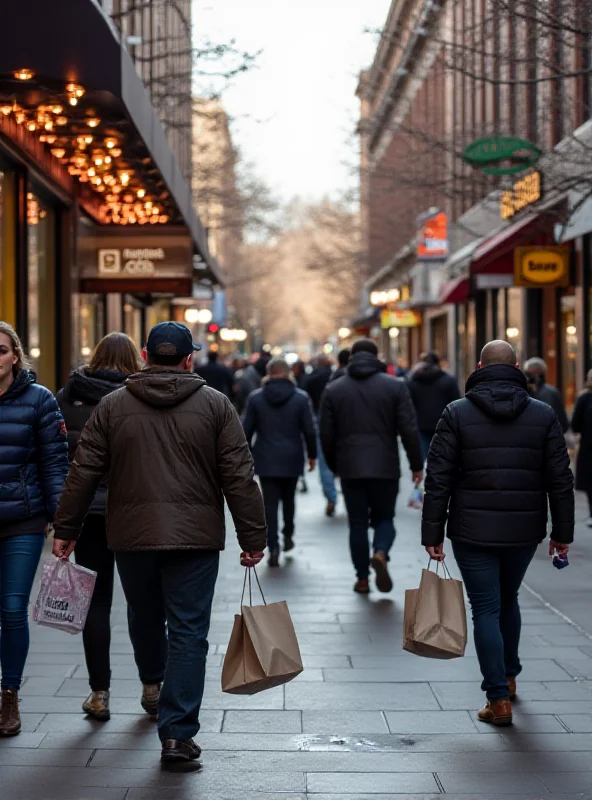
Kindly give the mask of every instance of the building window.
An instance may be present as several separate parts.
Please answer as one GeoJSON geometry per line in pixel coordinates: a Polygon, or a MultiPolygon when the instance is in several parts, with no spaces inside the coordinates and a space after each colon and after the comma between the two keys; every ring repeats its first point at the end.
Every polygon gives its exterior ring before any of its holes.
{"type": "Polygon", "coordinates": [[[55,311],[55,212],[36,196],[37,195],[30,190],[27,195],[27,225],[28,259],[27,291],[28,353],[39,382],[53,390],[56,376],[55,352],[56,340],[55,311]]]}

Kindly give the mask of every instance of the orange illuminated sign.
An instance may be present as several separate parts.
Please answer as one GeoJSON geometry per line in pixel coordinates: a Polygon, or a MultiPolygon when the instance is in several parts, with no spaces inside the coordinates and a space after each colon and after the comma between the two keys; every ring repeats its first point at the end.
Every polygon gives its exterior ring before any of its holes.
{"type": "Polygon", "coordinates": [[[438,212],[424,220],[419,235],[417,254],[418,260],[424,260],[445,259],[448,255],[448,245],[447,216],[445,212],[438,212]]]}

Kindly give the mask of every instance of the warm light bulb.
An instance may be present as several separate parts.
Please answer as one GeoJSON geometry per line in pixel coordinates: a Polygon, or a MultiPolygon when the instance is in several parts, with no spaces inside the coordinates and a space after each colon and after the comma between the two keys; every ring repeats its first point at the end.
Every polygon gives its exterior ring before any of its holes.
{"type": "Polygon", "coordinates": [[[53,121],[51,120],[49,120],[45,122],[44,126],[45,130],[49,131],[53,130],[53,121]]]}
{"type": "Polygon", "coordinates": [[[79,98],[85,94],[85,88],[82,86],[73,82],[66,84],[65,90],[69,94],[74,95],[79,98]]]}
{"type": "Polygon", "coordinates": [[[58,148],[52,148],[51,152],[56,158],[61,159],[65,156],[65,149],[61,147],[56,147],[58,148]]]}
{"type": "Polygon", "coordinates": [[[58,126],[65,126],[68,122],[68,121],[67,117],[63,116],[58,116],[55,121],[58,126]]]}
{"type": "Polygon", "coordinates": [[[122,154],[122,150],[119,148],[113,148],[111,151],[113,157],[116,158],[120,157],[122,154]]]}
{"type": "Polygon", "coordinates": [[[96,186],[98,186],[102,184],[102,180],[99,176],[95,176],[91,178],[91,183],[96,186]]]}
{"type": "Polygon", "coordinates": [[[86,123],[89,127],[94,128],[95,128],[99,125],[101,121],[99,118],[95,117],[91,117],[86,119],[86,123]]]}
{"type": "Polygon", "coordinates": [[[70,97],[68,101],[71,106],[76,106],[78,103],[78,99],[74,96],[72,97],[70,97]]]}
{"type": "Polygon", "coordinates": [[[113,161],[112,160],[111,156],[107,155],[106,157],[105,155],[104,162],[105,164],[109,164],[113,161]]]}
{"type": "Polygon", "coordinates": [[[107,148],[110,149],[114,148],[116,146],[117,142],[114,138],[107,138],[104,143],[107,148]]]}
{"type": "Polygon", "coordinates": [[[129,183],[130,177],[129,173],[125,172],[123,172],[120,177],[121,181],[121,183],[125,186],[129,183]]]}
{"type": "Polygon", "coordinates": [[[53,144],[57,139],[57,136],[54,134],[50,134],[52,135],[47,135],[44,137],[45,141],[49,144],[53,144]]]}
{"type": "Polygon", "coordinates": [[[96,158],[95,156],[94,162],[96,166],[101,166],[103,163],[103,159],[101,156],[97,156],[96,158]]]}
{"type": "Polygon", "coordinates": [[[169,220],[169,216],[167,215],[161,215],[159,218],[159,222],[162,224],[164,224],[168,222],[169,220]]]}
{"type": "Polygon", "coordinates": [[[0,106],[0,112],[6,116],[11,113],[12,109],[12,106],[8,105],[4,105],[0,106]]]}
{"type": "Polygon", "coordinates": [[[31,80],[35,74],[33,70],[25,68],[14,70],[13,74],[16,79],[23,81],[31,80]]]}
{"type": "Polygon", "coordinates": [[[144,197],[146,193],[145,189],[139,189],[137,192],[137,197],[141,199],[142,198],[144,197]]]}
{"type": "Polygon", "coordinates": [[[37,124],[33,121],[29,121],[26,126],[28,131],[32,132],[36,130],[37,128],[37,124]]]}
{"type": "Polygon", "coordinates": [[[21,111],[20,111],[16,113],[15,118],[18,125],[22,124],[26,119],[26,115],[21,111]]]}
{"type": "Polygon", "coordinates": [[[93,177],[97,174],[96,173],[95,169],[91,167],[91,168],[88,169],[87,173],[89,177],[93,177]]]}
{"type": "Polygon", "coordinates": [[[89,179],[87,174],[83,173],[79,176],[80,183],[81,182],[88,182],[89,179]]]}
{"type": "Polygon", "coordinates": [[[51,106],[51,110],[54,114],[58,115],[62,113],[63,111],[63,106],[58,104],[51,106]]]}
{"type": "Polygon", "coordinates": [[[125,194],[127,195],[124,195],[123,199],[125,203],[129,204],[133,203],[134,199],[133,195],[129,194],[125,194]]]}
{"type": "Polygon", "coordinates": [[[151,209],[153,205],[152,201],[146,201],[145,204],[145,208],[147,209],[151,209]]]}
{"type": "Polygon", "coordinates": [[[158,216],[152,216],[150,219],[150,223],[153,224],[158,224],[159,220],[158,216]]]}
{"type": "Polygon", "coordinates": [[[154,215],[158,215],[160,214],[160,210],[158,206],[154,206],[151,210],[151,214],[154,215]]]}

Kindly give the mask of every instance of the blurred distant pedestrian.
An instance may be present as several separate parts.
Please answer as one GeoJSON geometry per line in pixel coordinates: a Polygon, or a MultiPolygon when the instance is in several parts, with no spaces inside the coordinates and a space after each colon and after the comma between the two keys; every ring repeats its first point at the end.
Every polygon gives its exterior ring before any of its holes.
{"type": "MultiPolygon", "coordinates": [[[[332,377],[332,360],[327,356],[321,353],[316,360],[316,365],[306,381],[305,388],[310,396],[317,423],[323,394],[332,377]]],[[[334,475],[328,466],[318,438],[318,461],[320,481],[326,501],[326,515],[332,518],[335,514],[337,501],[337,490],[334,475]]],[[[317,436],[318,434],[318,423],[317,425],[317,436]]]]}
{"type": "Polygon", "coordinates": [[[267,353],[257,359],[254,364],[249,364],[241,373],[236,375],[236,392],[235,403],[239,416],[243,414],[250,394],[261,386],[261,381],[265,377],[267,365],[270,359],[267,353]]]}
{"type": "Polygon", "coordinates": [[[300,359],[295,362],[292,368],[292,374],[298,388],[304,390],[307,378],[306,370],[306,366],[304,362],[300,359]]]}
{"type": "Polygon", "coordinates": [[[347,367],[349,363],[351,355],[351,351],[347,348],[341,350],[338,354],[338,365],[337,369],[333,372],[330,378],[330,382],[337,380],[347,374],[347,367]]]}
{"type": "Polygon", "coordinates": [[[56,514],[54,555],[66,559],[73,550],[91,502],[105,474],[108,478],[108,545],[114,552],[128,606],[129,630],[143,688],[141,704],[147,713],[157,716],[163,761],[188,761],[200,758],[200,748],[192,739],[199,729],[199,714],[204,690],[208,633],[220,552],[225,546],[224,497],[228,504],[243,551],[240,562],[249,567],[261,561],[267,537],[262,499],[253,474],[253,463],[241,424],[228,398],[211,389],[191,369],[194,346],[189,329],[180,323],[164,322],[153,327],[144,352],[148,367],[128,379],[124,388],[103,397],[83,431],[56,514]]]}
{"type": "Polygon", "coordinates": [[[542,358],[535,357],[528,360],[524,365],[524,371],[527,382],[528,390],[532,397],[545,403],[553,408],[559,420],[563,433],[567,431],[569,427],[569,423],[567,415],[561,395],[557,388],[546,383],[547,364],[542,358]]]}
{"type": "Polygon", "coordinates": [[[263,388],[255,391],[249,398],[243,424],[247,440],[250,445],[255,435],[255,442],[252,447],[255,464],[255,473],[259,476],[263,493],[268,532],[269,566],[279,566],[278,510],[281,502],[284,522],[283,532],[285,553],[294,549],[295,496],[298,479],[304,469],[304,446],[307,452],[310,471],[314,469],[317,450],[315,427],[308,396],[296,387],[290,376],[290,367],[284,359],[276,358],[269,362],[263,388]]]}
{"type": "Polygon", "coordinates": [[[385,373],[378,358],[376,345],[370,340],[359,340],[352,346],[352,356],[347,376],[330,384],[327,388],[321,405],[320,422],[321,442],[328,466],[340,476],[349,519],[351,555],[357,575],[356,592],[365,593],[369,591],[369,567],[376,571],[378,589],[386,593],[393,588],[388,569],[389,552],[395,539],[394,517],[400,474],[398,437],[400,436],[407,454],[416,485],[423,479],[421,451],[415,413],[407,385],[385,373]],[[372,557],[369,552],[368,532],[370,519],[375,530],[372,557]]]}
{"type": "Polygon", "coordinates": [[[207,357],[207,363],[200,365],[194,366],[194,372],[204,379],[210,387],[220,392],[232,400],[234,395],[234,378],[232,370],[222,363],[219,363],[219,355],[217,351],[209,350],[207,357]]]}
{"type": "Polygon", "coordinates": [[[589,510],[588,527],[592,529],[592,369],[587,373],[586,387],[577,400],[571,422],[571,427],[574,433],[580,434],[580,440],[576,464],[576,490],[586,492],[589,510]]]}
{"type": "Polygon", "coordinates": [[[427,458],[431,441],[443,412],[448,404],[460,398],[460,390],[456,378],[442,369],[438,354],[432,351],[423,355],[421,360],[408,378],[408,385],[416,412],[424,462],[427,458]]]}
{"type": "Polygon", "coordinates": [[[479,720],[496,725],[512,724],[512,699],[516,693],[516,678],[522,670],[519,655],[521,621],[518,594],[523,578],[540,542],[547,536],[548,505],[552,523],[550,553],[565,556],[573,539],[574,523],[573,481],[565,440],[557,417],[546,404],[531,398],[511,344],[495,340],[484,347],[478,369],[468,378],[465,398],[448,405],[439,423],[428,456],[421,538],[431,558],[443,560],[445,531],[451,540],[454,555],[460,569],[472,609],[476,650],[483,678],[482,688],[488,701],[478,714],[479,720]]]}
{"type": "Polygon", "coordinates": [[[35,373],[29,370],[20,339],[14,329],[6,322],[0,322],[0,616],[0,656],[2,704],[0,714],[0,737],[15,736],[21,731],[18,694],[20,689],[29,646],[28,603],[34,579],[44,545],[46,527],[52,522],[68,470],[68,449],[65,423],[55,398],[49,390],[37,383],[35,373]]]}
{"type": "MultiPolygon", "coordinates": [[[[113,595],[115,566],[114,553],[108,548],[106,526],[107,496],[107,483],[105,479],[95,494],[84,522],[75,553],[76,563],[97,572],[95,587],[83,632],[83,643],[91,693],[83,705],[84,713],[103,721],[110,719],[110,696],[111,674],[110,656],[111,626],[110,619],[113,595]]],[[[101,399],[117,389],[123,387],[128,376],[141,370],[142,364],[134,343],[125,333],[112,332],[99,342],[91,358],[89,365],[73,372],[67,385],[58,393],[57,398],[67,426],[70,460],[73,460],[82,431],[101,399]]]]}

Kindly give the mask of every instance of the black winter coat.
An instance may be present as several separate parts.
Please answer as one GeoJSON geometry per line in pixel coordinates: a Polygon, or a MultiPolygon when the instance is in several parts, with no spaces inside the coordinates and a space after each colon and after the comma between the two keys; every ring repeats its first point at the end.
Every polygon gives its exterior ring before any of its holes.
{"type": "Polygon", "coordinates": [[[9,535],[18,528],[13,525],[35,517],[43,517],[40,533],[45,523],[53,521],[68,470],[68,453],[66,427],[55,398],[49,390],[36,383],[36,375],[32,372],[23,369],[4,395],[0,396],[0,535],[9,535]]]}
{"type": "Polygon", "coordinates": [[[317,448],[315,427],[308,396],[287,379],[278,378],[269,380],[262,389],[257,390],[249,397],[246,413],[243,420],[243,427],[254,458],[256,474],[263,477],[299,477],[304,472],[304,444],[310,459],[317,459],[317,448]],[[256,436],[255,443],[251,446],[254,434],[256,436]]]}
{"type": "MultiPolygon", "coordinates": [[[[68,431],[69,461],[73,460],[82,431],[100,400],[113,391],[123,386],[127,378],[126,374],[104,370],[99,370],[93,373],[85,367],[71,373],[69,382],[56,396],[65,420],[68,431]]],[[[107,503],[107,482],[105,478],[97,492],[89,510],[91,514],[105,515],[107,503]]]]}
{"type": "Polygon", "coordinates": [[[542,541],[546,535],[548,502],[551,510],[553,540],[567,544],[573,540],[574,522],[573,478],[564,437],[555,413],[545,404],[531,398],[527,392],[525,376],[512,365],[492,365],[475,371],[467,381],[466,397],[448,406],[439,423],[429,451],[422,522],[422,541],[425,546],[442,544],[446,525],[449,538],[489,547],[525,545],[542,541]]]}
{"type": "Polygon", "coordinates": [[[543,383],[536,388],[531,392],[531,396],[536,399],[549,405],[555,412],[557,416],[563,432],[565,433],[569,427],[569,423],[567,415],[560,392],[556,387],[543,383]]]}
{"type": "Polygon", "coordinates": [[[211,362],[197,366],[193,371],[204,379],[208,386],[220,392],[230,399],[233,399],[234,393],[234,376],[231,369],[222,364],[215,362],[211,362]]]}
{"type": "Polygon", "coordinates": [[[310,396],[315,414],[318,416],[322,398],[324,391],[332,376],[332,370],[330,366],[316,367],[307,379],[305,386],[306,390],[310,396]]]}
{"type": "Polygon", "coordinates": [[[573,432],[581,435],[576,464],[576,489],[582,491],[592,491],[592,390],[586,390],[578,399],[575,406],[571,422],[573,432]]]}
{"type": "Polygon", "coordinates": [[[445,408],[450,403],[461,397],[457,379],[438,366],[430,364],[420,364],[409,378],[408,385],[416,412],[419,430],[423,432],[433,434],[445,408]]]}
{"type": "Polygon", "coordinates": [[[369,353],[357,353],[350,362],[347,376],[328,384],[322,401],[320,415],[320,435],[324,455],[331,471],[346,479],[360,479],[369,478],[397,480],[400,476],[398,436],[400,436],[407,454],[412,471],[422,471],[423,465],[415,412],[406,383],[386,374],[380,361],[369,353]]]}

